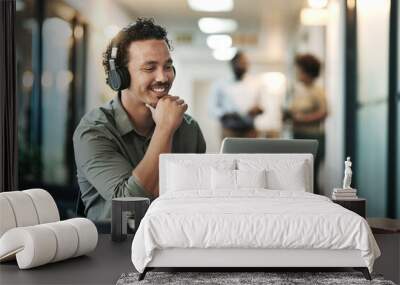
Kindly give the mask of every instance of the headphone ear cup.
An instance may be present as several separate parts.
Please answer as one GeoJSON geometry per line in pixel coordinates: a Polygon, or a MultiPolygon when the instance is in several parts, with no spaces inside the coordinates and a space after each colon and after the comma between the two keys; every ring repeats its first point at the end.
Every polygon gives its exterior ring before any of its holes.
{"type": "Polygon", "coordinates": [[[121,67],[123,68],[119,68],[118,71],[119,74],[121,79],[121,83],[120,90],[122,90],[126,89],[130,87],[131,80],[129,72],[127,68],[125,67],[121,67]]]}
{"type": "Polygon", "coordinates": [[[107,80],[107,82],[111,88],[115,91],[121,91],[129,87],[130,85],[130,77],[128,69],[124,67],[125,68],[120,68],[113,70],[110,71],[109,76],[107,80]]]}
{"type": "Polygon", "coordinates": [[[107,82],[111,88],[115,91],[119,91],[121,86],[121,78],[119,74],[118,70],[112,70],[109,72],[109,76],[107,82]]]}

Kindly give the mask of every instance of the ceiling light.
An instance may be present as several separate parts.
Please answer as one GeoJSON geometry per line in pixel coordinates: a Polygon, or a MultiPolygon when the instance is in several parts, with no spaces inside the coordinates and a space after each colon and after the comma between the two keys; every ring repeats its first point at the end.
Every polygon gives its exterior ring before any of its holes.
{"type": "Polygon", "coordinates": [[[229,33],[234,31],[237,29],[238,25],[236,21],[231,19],[214,18],[210,18],[206,17],[207,18],[201,18],[198,23],[200,30],[205,33],[229,33]]]}
{"type": "Polygon", "coordinates": [[[217,49],[213,51],[213,55],[216,60],[225,61],[231,60],[233,58],[237,51],[237,48],[233,47],[229,48],[223,49],[217,49]]]}
{"type": "Polygon", "coordinates": [[[302,25],[315,26],[319,26],[324,25],[327,23],[328,17],[328,11],[325,9],[319,9],[303,8],[300,15],[301,23],[302,25]]]}
{"type": "Polygon", "coordinates": [[[213,12],[228,12],[233,10],[233,0],[188,0],[188,3],[191,9],[196,11],[213,12]]]}
{"type": "Polygon", "coordinates": [[[328,0],[308,0],[308,4],[310,8],[317,9],[321,9],[326,7],[328,3],[328,0]]]}
{"type": "Polygon", "coordinates": [[[207,38],[207,45],[212,49],[223,49],[230,48],[232,44],[232,38],[228,35],[209,35],[207,38]]]}

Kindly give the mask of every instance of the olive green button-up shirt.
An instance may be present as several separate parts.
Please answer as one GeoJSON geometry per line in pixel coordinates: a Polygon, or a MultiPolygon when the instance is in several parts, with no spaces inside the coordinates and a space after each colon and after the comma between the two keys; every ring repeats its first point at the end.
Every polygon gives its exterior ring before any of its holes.
{"type": "MultiPolygon", "coordinates": [[[[111,219],[111,200],[115,197],[138,196],[147,196],[143,187],[132,174],[133,169],[137,166],[144,156],[152,137],[144,137],[137,132],[121,103],[120,96],[116,96],[115,98],[102,107],[96,108],[84,116],[75,131],[73,138],[77,175],[82,200],[85,206],[85,213],[88,218],[99,221],[111,219]]],[[[204,153],[206,149],[206,144],[198,123],[185,113],[182,123],[173,136],[172,153],[204,153]]]]}

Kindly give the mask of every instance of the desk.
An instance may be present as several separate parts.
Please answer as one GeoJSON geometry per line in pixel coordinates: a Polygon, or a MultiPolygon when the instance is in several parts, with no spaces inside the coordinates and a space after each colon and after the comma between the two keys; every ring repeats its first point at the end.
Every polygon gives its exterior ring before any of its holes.
{"type": "Polygon", "coordinates": [[[0,264],[0,284],[4,285],[13,284],[107,284],[115,284],[122,273],[135,271],[131,259],[131,245],[133,236],[129,235],[126,241],[120,243],[112,242],[110,234],[100,234],[96,249],[88,255],[62,261],[41,266],[36,268],[25,270],[19,270],[16,261],[9,262],[0,264]]]}

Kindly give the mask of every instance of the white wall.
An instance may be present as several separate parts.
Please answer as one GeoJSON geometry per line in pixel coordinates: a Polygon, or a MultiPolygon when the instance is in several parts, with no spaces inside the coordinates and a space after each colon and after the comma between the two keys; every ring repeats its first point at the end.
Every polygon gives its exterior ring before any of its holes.
{"type": "Polygon", "coordinates": [[[221,127],[218,121],[214,118],[208,114],[208,108],[210,95],[210,91],[212,87],[212,80],[194,80],[193,83],[193,115],[199,124],[203,132],[204,137],[206,141],[207,147],[206,153],[218,153],[220,149],[221,141],[221,127]]]}
{"type": "MultiPolygon", "coordinates": [[[[172,55],[177,72],[177,76],[170,94],[180,96],[188,103],[189,107],[187,112],[195,118],[199,124],[203,132],[207,145],[207,153],[214,153],[219,152],[221,140],[221,132],[219,122],[210,116],[208,108],[208,99],[211,92],[211,87],[216,81],[231,78],[232,72],[228,62],[218,61],[213,58],[211,50],[205,47],[178,47],[172,52],[172,55]]],[[[261,62],[256,62],[252,56],[251,50],[249,51],[250,67],[249,73],[258,74],[262,72],[273,71],[281,71],[285,68],[277,64],[271,65],[261,62]]]]}
{"type": "Polygon", "coordinates": [[[121,28],[128,24],[132,19],[129,18],[127,14],[114,3],[108,0],[67,0],[67,3],[77,9],[89,23],[88,28],[88,49],[87,54],[86,99],[86,111],[90,110],[100,105],[115,95],[115,93],[110,89],[106,83],[106,79],[103,66],[102,65],[102,55],[106,48],[109,42],[104,32],[106,27],[110,25],[115,25],[121,28]]]}
{"type": "Polygon", "coordinates": [[[199,124],[203,132],[207,145],[207,153],[215,153],[219,151],[221,138],[219,122],[210,116],[207,106],[212,84],[218,79],[229,77],[231,72],[227,62],[220,62],[213,59],[211,55],[211,51],[206,48],[194,47],[176,47],[172,55],[177,72],[177,76],[170,93],[182,97],[188,103],[189,107],[187,113],[193,116],[199,124]]]}

